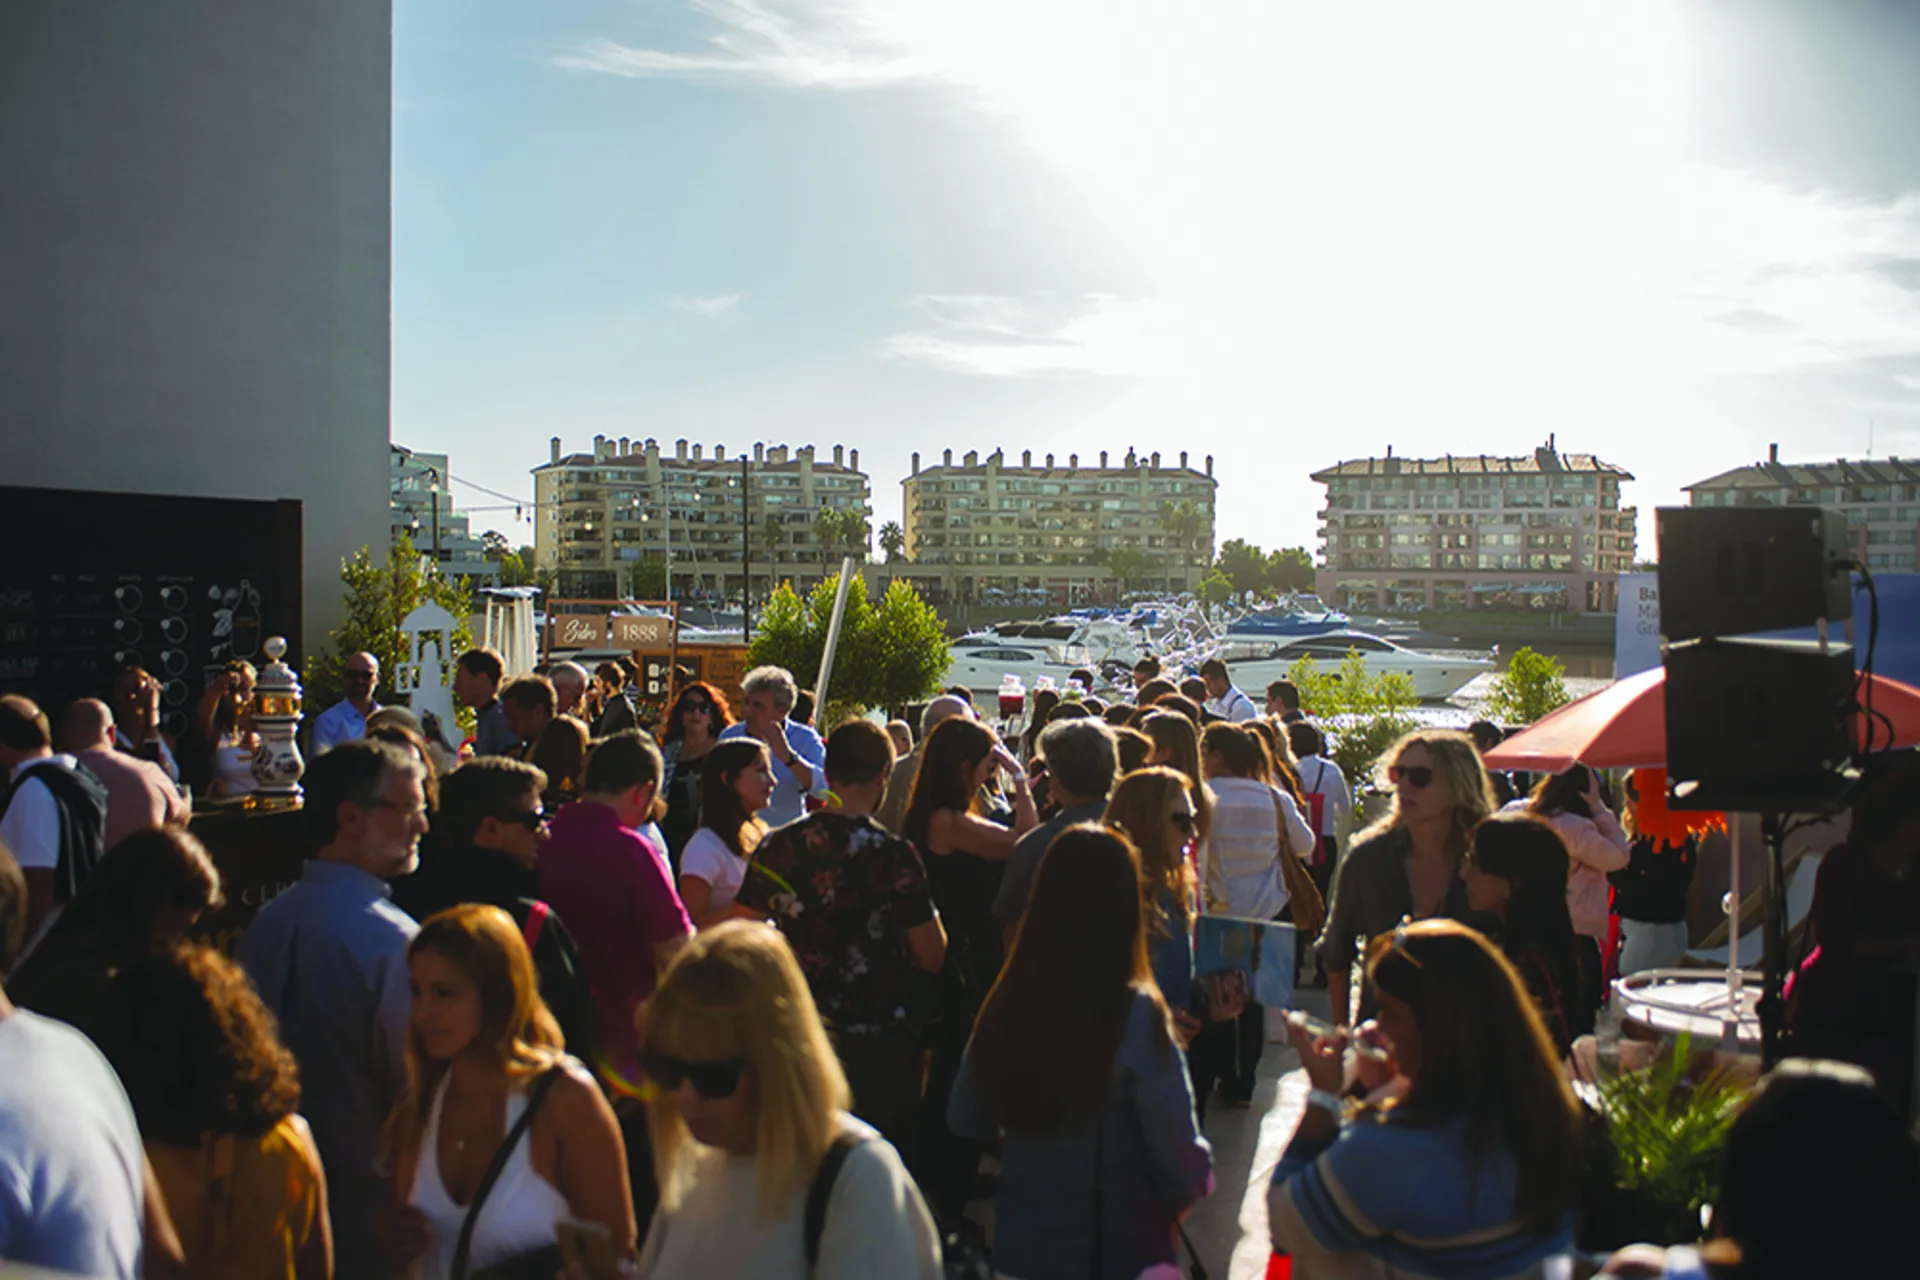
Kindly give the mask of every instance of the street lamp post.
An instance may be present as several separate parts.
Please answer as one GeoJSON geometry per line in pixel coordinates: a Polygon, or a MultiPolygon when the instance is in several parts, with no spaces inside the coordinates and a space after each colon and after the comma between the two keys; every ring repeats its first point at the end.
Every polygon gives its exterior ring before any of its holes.
{"type": "Polygon", "coordinates": [[[741,458],[741,506],[740,510],[741,532],[742,598],[742,644],[751,644],[750,584],[751,574],[751,554],[750,550],[751,526],[749,517],[750,501],[750,469],[748,456],[743,452],[741,458]]]}

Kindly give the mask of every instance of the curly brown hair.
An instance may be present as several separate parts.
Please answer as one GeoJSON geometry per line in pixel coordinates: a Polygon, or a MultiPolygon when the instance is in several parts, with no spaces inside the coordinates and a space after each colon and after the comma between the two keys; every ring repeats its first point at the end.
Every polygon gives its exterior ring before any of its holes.
{"type": "Polygon", "coordinates": [[[96,1040],[121,1078],[144,1137],[172,1145],[197,1145],[205,1133],[261,1137],[298,1107],[301,1094],[296,1060],[278,1038],[276,1022],[239,966],[206,946],[183,946],[137,959],[119,970],[102,1000],[97,1017],[96,1040]]]}

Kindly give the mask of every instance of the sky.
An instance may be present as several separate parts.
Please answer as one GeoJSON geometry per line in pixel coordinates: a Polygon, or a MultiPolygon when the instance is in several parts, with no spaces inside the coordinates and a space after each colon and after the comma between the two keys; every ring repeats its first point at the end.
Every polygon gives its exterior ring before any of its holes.
{"type": "Polygon", "coordinates": [[[445,453],[474,526],[530,541],[531,523],[476,486],[528,501],[551,435],[582,451],[596,434],[724,444],[850,445],[873,479],[875,524],[898,517],[910,452],[1160,453],[1215,459],[1219,538],[1314,548],[1324,491],[1309,474],[1348,457],[1526,453],[1546,441],[1626,467],[1649,556],[1655,507],[1683,501],[1682,486],[1780,451],[1788,462],[1920,453],[1920,6],[1899,0],[1447,0],[1339,4],[1237,0],[399,0],[394,31],[393,440],[445,453]]]}

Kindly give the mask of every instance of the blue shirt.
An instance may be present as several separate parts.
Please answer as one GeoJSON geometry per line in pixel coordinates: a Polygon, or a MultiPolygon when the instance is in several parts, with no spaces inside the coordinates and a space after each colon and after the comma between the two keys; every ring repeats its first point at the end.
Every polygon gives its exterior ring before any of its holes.
{"type": "MultiPolygon", "coordinates": [[[[776,827],[804,816],[807,791],[800,787],[792,770],[777,758],[771,763],[776,785],[768,805],[757,815],[771,827],[776,827]]],[[[811,766],[813,776],[810,790],[824,789],[824,742],[810,726],[783,719],[782,727],[790,751],[811,766]]],[[[719,735],[721,741],[749,736],[744,721],[730,726],[719,735]]]]}
{"type": "Polygon", "coordinates": [[[1150,966],[1155,980],[1170,1008],[1176,1011],[1187,1011],[1191,1006],[1194,974],[1193,917],[1190,910],[1184,917],[1177,909],[1177,901],[1163,889],[1157,896],[1157,905],[1164,914],[1165,937],[1149,929],[1147,940],[1150,966]]]}
{"type": "Polygon", "coordinates": [[[497,698],[476,711],[476,727],[474,741],[474,755],[479,756],[506,755],[520,745],[518,740],[507,727],[503,710],[497,698]]]}
{"type": "Polygon", "coordinates": [[[278,1020],[282,1038],[300,1063],[302,1106],[326,1169],[338,1275],[380,1277],[387,1273],[373,1245],[373,1217],[389,1199],[388,1178],[375,1167],[380,1129],[405,1088],[410,992],[407,949],[419,926],[392,902],[386,883],[358,867],[310,859],[299,882],[266,905],[243,935],[235,955],[278,1020]]]}
{"type": "Polygon", "coordinates": [[[1478,1162],[1467,1148],[1465,1117],[1425,1126],[1391,1113],[1383,1119],[1361,1118],[1347,1123],[1331,1143],[1296,1138],[1276,1166],[1268,1196],[1275,1248],[1297,1252],[1310,1245],[1332,1253],[1367,1254],[1407,1273],[1480,1280],[1512,1276],[1571,1247],[1571,1215],[1545,1235],[1530,1234],[1514,1219],[1518,1176],[1511,1154],[1499,1151],[1478,1162]],[[1310,1242],[1291,1235],[1299,1230],[1310,1234],[1310,1242]]]}
{"type": "MultiPolygon", "coordinates": [[[[359,740],[365,736],[367,719],[348,701],[344,699],[322,713],[315,719],[311,740],[311,754],[317,756],[344,742],[359,740]]],[[[371,710],[380,710],[376,702],[371,710]]]]}
{"type": "MultiPolygon", "coordinates": [[[[994,1261],[996,1270],[1019,1277],[1086,1276],[1089,1271],[1096,1153],[1103,1159],[1103,1280],[1133,1280],[1152,1265],[1177,1263],[1176,1218],[1213,1189],[1212,1151],[1198,1129],[1184,1055],[1172,1040],[1159,1005],[1147,992],[1136,991],[1109,1082],[1098,1151],[1093,1123],[1052,1135],[1005,1134],[995,1218],[994,1261]]],[[[990,1140],[999,1128],[973,1070],[970,1043],[948,1101],[948,1123],[956,1135],[978,1141],[990,1140]]]]}
{"type": "Polygon", "coordinates": [[[1042,858],[1053,841],[1068,826],[1080,823],[1098,823],[1102,819],[1107,803],[1104,797],[1060,812],[1019,839],[1006,865],[992,908],[994,916],[1004,925],[1016,925],[1023,918],[1036,874],[1042,858]]]}

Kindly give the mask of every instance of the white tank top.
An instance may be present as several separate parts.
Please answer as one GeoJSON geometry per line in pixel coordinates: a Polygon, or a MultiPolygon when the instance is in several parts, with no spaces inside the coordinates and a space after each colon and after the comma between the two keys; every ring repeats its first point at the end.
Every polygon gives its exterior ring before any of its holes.
{"type": "MultiPolygon", "coordinates": [[[[515,1145],[480,1214],[470,1245],[469,1270],[476,1270],[557,1242],[556,1221],[571,1216],[565,1197],[530,1166],[530,1129],[515,1145]]],[[[410,1203],[428,1218],[435,1237],[426,1257],[426,1280],[450,1280],[458,1240],[468,1208],[454,1203],[443,1184],[437,1162],[437,1132],[449,1077],[443,1077],[434,1098],[422,1142],[410,1203]]],[[[510,1131],[528,1105],[524,1091],[514,1091],[506,1100],[505,1129],[510,1131]]]]}

